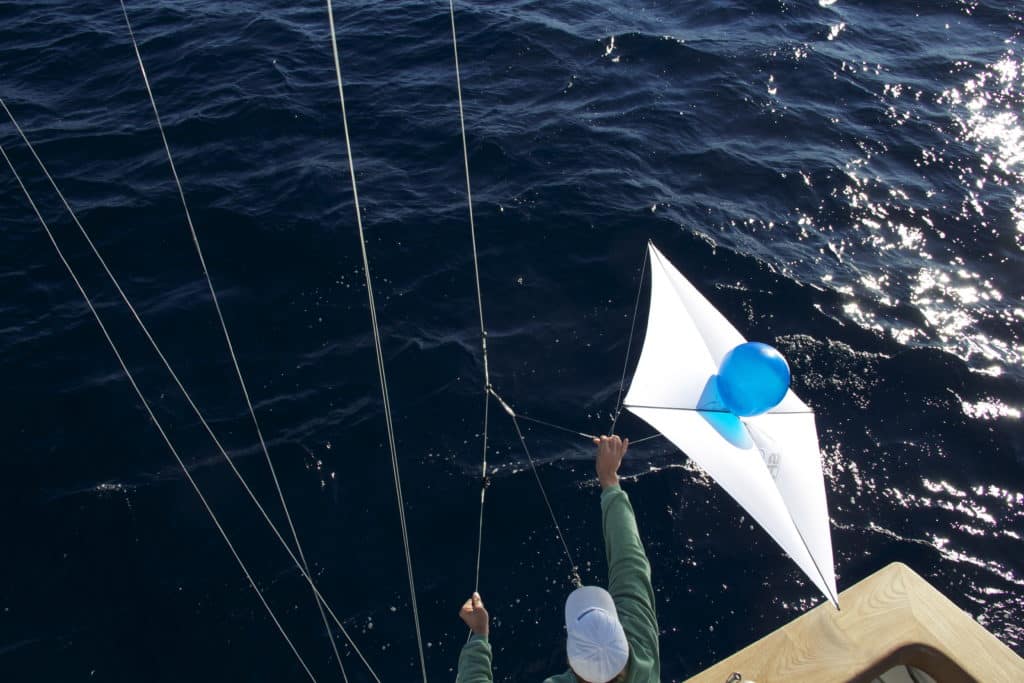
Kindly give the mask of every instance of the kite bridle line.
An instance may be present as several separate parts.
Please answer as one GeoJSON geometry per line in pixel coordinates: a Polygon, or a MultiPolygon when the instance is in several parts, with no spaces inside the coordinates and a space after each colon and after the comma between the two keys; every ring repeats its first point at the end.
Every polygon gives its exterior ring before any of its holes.
{"type": "MultiPolygon", "coordinates": [[[[631,319],[630,331],[623,366],[616,402],[616,406],[609,432],[614,435],[615,428],[623,407],[622,401],[625,385],[625,380],[629,364],[632,344],[635,333],[635,327],[640,303],[649,255],[649,249],[645,248],[634,308],[631,319]]],[[[654,437],[648,437],[643,440],[654,437]]]]}

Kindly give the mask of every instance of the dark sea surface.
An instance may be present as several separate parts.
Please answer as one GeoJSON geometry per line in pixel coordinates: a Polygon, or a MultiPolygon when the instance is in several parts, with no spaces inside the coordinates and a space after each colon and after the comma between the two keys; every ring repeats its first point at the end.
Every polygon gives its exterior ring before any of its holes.
{"type": "MultiPolygon", "coordinates": [[[[456,2],[483,297],[493,384],[520,412],[587,432],[606,431],[613,413],[646,242],[651,239],[750,338],[775,344],[794,367],[794,390],[816,410],[840,590],[896,560],[908,564],[1020,654],[1024,648],[1024,7],[1012,1],[540,1],[456,2]]],[[[214,284],[274,462],[317,583],[383,682],[421,680],[324,4],[132,0],[128,7],[214,284]]],[[[303,681],[306,676],[254,594],[136,397],[9,171],[0,169],[0,509],[0,681],[303,681]]],[[[451,681],[465,629],[455,614],[474,582],[482,446],[483,378],[447,3],[400,0],[335,5],[354,157],[382,330],[429,678],[451,681]]],[[[277,524],[287,528],[221,333],[117,2],[0,2],[0,90],[185,384],[277,524]]],[[[682,680],[797,616],[824,598],[735,503],[663,440],[654,438],[629,450],[626,483],[652,564],[660,618],[664,681],[682,680]]],[[[341,679],[310,592],[147,344],[6,117],[0,138],[179,451],[318,681],[341,679]]],[[[564,555],[508,416],[494,405],[480,587],[491,612],[497,681],[537,681],[564,668],[562,605],[571,583],[564,555]]],[[[556,515],[589,583],[606,575],[590,444],[581,438],[531,424],[525,434],[556,515]]],[[[372,680],[346,644],[343,660],[352,681],[372,680]]],[[[640,439],[651,429],[626,415],[620,433],[640,439]]]]}

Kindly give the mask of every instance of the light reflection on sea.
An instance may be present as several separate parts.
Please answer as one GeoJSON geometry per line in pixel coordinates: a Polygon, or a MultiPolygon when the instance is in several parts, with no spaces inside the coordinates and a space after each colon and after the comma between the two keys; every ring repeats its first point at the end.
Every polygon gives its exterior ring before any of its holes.
{"type": "Polygon", "coordinates": [[[890,149],[883,140],[863,143],[864,155],[847,163],[848,184],[841,190],[858,225],[859,244],[847,236],[828,244],[838,260],[851,262],[858,275],[826,276],[826,283],[855,298],[843,307],[844,314],[862,326],[886,334],[903,344],[935,344],[968,360],[974,369],[998,376],[1008,367],[1024,365],[1024,344],[1018,331],[1024,318],[1019,278],[1001,281],[968,268],[960,252],[963,245],[982,242],[988,250],[983,257],[997,267],[1009,265],[1008,247],[1024,250],[1024,127],[1019,114],[1024,103],[1024,74],[1016,51],[1009,48],[999,60],[976,71],[961,61],[955,68],[964,71],[962,85],[934,94],[902,83],[885,83],[879,96],[894,130],[910,122],[934,127],[943,144],[922,148],[917,163],[925,187],[923,193],[896,185],[874,169],[890,149]],[[900,280],[897,270],[864,268],[857,260],[860,250],[874,254],[881,252],[915,265],[916,278],[900,280]],[[865,297],[889,309],[906,301],[921,314],[924,325],[912,326],[863,306],[865,297]],[[991,202],[1006,201],[1005,195],[985,190],[987,185],[999,187],[1011,198],[1013,225],[994,221],[987,211],[991,202]],[[958,184],[955,188],[929,186],[930,170],[937,166],[953,172],[958,184]],[[942,108],[943,116],[928,115],[929,101],[942,108]],[[992,335],[989,331],[995,326],[1011,334],[992,335]],[[946,214],[942,223],[933,214],[946,214]]]}

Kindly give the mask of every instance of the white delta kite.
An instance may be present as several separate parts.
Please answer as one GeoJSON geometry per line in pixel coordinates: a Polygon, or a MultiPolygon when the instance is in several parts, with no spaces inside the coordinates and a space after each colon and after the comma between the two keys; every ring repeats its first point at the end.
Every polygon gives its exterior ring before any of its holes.
{"type": "Polygon", "coordinates": [[[652,426],[699,465],[762,526],[838,610],[838,602],[827,503],[813,411],[789,389],[779,404],[756,417],[740,417],[725,408],[716,388],[716,377],[725,355],[747,340],[653,245],[649,244],[651,295],[646,335],[638,364],[623,406],[652,426]]]}

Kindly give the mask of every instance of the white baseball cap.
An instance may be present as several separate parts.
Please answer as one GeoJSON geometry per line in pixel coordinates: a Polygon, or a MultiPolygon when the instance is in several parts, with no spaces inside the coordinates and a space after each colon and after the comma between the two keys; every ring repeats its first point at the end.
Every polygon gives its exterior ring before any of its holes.
{"type": "Polygon", "coordinates": [[[605,589],[595,586],[586,586],[574,590],[566,600],[565,612],[567,635],[567,653],[570,666],[576,674],[591,683],[606,683],[616,677],[627,665],[629,654],[628,641],[618,617],[613,598],[605,589]]]}

